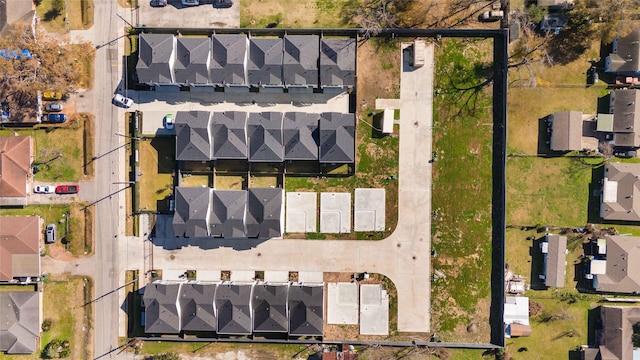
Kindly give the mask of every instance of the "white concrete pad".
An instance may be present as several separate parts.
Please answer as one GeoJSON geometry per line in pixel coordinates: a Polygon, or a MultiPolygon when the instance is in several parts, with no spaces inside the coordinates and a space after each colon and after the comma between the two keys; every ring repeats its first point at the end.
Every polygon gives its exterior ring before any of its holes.
{"type": "Polygon", "coordinates": [[[351,193],[321,193],[320,200],[320,233],[351,233],[351,193]]]}
{"type": "Polygon", "coordinates": [[[401,103],[400,99],[376,99],[375,102],[375,108],[379,110],[392,109],[400,109],[401,107],[401,103]]]}
{"type": "Polygon", "coordinates": [[[365,335],[389,335],[388,327],[389,321],[389,298],[387,292],[383,290],[381,285],[377,284],[363,284],[360,288],[361,293],[360,300],[360,334],[365,335]]]}
{"type": "Polygon", "coordinates": [[[317,232],[317,193],[313,192],[287,192],[286,197],[286,218],[285,231],[291,233],[296,233],[317,232]]]}
{"type": "Polygon", "coordinates": [[[185,281],[186,279],[185,275],[186,269],[163,269],[162,274],[162,280],[165,281],[185,281]]]}
{"type": "Polygon", "coordinates": [[[196,275],[196,281],[211,282],[219,282],[221,279],[221,271],[219,270],[197,270],[196,275]]]}
{"type": "Polygon", "coordinates": [[[328,283],[327,308],[327,324],[345,324],[358,325],[358,312],[359,308],[358,299],[358,284],[354,282],[355,283],[328,283]]]}
{"type": "Polygon", "coordinates": [[[264,271],[264,281],[266,282],[277,283],[287,283],[289,280],[289,272],[287,271],[264,271]]]}
{"type": "Polygon", "coordinates": [[[377,189],[360,188],[355,189],[354,210],[354,231],[385,231],[385,195],[386,193],[384,188],[377,189]]]}
{"type": "Polygon", "coordinates": [[[251,270],[232,270],[231,273],[230,280],[233,282],[253,282],[255,279],[255,271],[251,270]]]}
{"type": "Polygon", "coordinates": [[[312,284],[316,283],[319,284],[324,282],[323,276],[323,272],[319,271],[299,271],[298,274],[298,282],[301,283],[312,284]]]}

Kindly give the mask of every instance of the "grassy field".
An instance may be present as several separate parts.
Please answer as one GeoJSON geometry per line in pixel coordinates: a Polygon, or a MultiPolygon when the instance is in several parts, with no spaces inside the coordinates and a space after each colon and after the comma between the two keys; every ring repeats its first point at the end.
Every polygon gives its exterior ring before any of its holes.
{"type": "Polygon", "coordinates": [[[314,27],[322,27],[326,28],[339,27],[342,25],[341,9],[348,0],[242,0],[240,12],[240,26],[252,28],[277,27],[291,28],[314,27]]]}
{"type": "Polygon", "coordinates": [[[66,32],[64,19],[65,17],[65,0],[42,0],[40,4],[36,8],[36,12],[38,16],[42,21],[43,26],[50,32],[66,32]]]}
{"type": "Polygon", "coordinates": [[[439,254],[433,258],[433,272],[442,274],[432,283],[432,305],[433,313],[432,327],[444,341],[488,341],[488,323],[491,258],[491,179],[492,133],[490,111],[475,111],[490,106],[489,97],[483,89],[477,94],[462,94],[451,89],[483,82],[481,78],[467,76],[480,64],[471,59],[483,58],[484,54],[462,54],[469,49],[462,41],[444,41],[442,46],[436,48],[436,88],[441,89],[442,95],[436,98],[434,106],[434,150],[438,153],[433,172],[433,195],[432,246],[439,254]],[[463,331],[471,322],[477,323],[481,330],[474,334],[463,331]],[[455,78],[467,84],[453,84],[449,82],[455,78]],[[475,101],[475,106],[464,109],[463,104],[470,104],[475,101]],[[476,96],[475,100],[465,101],[466,96],[476,96]]]}
{"type": "Polygon", "coordinates": [[[0,136],[10,136],[15,134],[23,136],[32,136],[35,140],[35,157],[34,164],[40,164],[40,171],[34,176],[36,181],[77,181],[83,178],[83,166],[86,162],[84,158],[83,143],[83,128],[84,122],[78,119],[70,120],[67,126],[58,128],[48,127],[43,127],[35,129],[15,130],[0,130],[0,136]]]}
{"type": "MultiPolygon", "coordinates": [[[[141,354],[148,355],[152,355],[161,354],[167,352],[174,352],[201,357],[216,358],[220,356],[231,359],[299,359],[306,358],[314,352],[306,346],[300,345],[250,344],[252,345],[225,343],[185,343],[150,341],[146,341],[142,347],[141,354]]],[[[121,343],[124,343],[126,339],[121,339],[121,343]]]]}
{"type": "Polygon", "coordinates": [[[91,359],[91,349],[86,345],[91,338],[91,308],[82,306],[91,297],[92,289],[92,282],[81,277],[72,277],[61,276],[48,279],[44,284],[43,309],[43,321],[47,319],[53,320],[50,331],[41,333],[40,350],[31,355],[12,356],[0,352],[0,359],[14,359],[18,358],[28,360],[41,359],[40,353],[49,342],[54,339],[66,340],[70,341],[71,353],[68,359],[91,359]]]}
{"type": "Polygon", "coordinates": [[[69,3],[69,11],[68,9],[70,29],[73,30],[83,30],[91,28],[93,26],[94,18],[94,7],[93,0],[71,0],[67,3],[69,3]]]}
{"type": "Polygon", "coordinates": [[[172,191],[174,164],[175,138],[169,137],[158,137],[148,141],[139,142],[140,150],[140,170],[143,174],[140,178],[140,187],[141,191],[140,196],[141,201],[140,208],[146,211],[157,211],[159,203],[171,195],[172,191]]]}

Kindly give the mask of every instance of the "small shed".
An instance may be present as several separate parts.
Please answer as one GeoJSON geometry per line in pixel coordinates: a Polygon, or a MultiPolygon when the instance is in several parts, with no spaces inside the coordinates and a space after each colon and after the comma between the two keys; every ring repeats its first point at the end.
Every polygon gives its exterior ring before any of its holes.
{"type": "Polygon", "coordinates": [[[415,40],[414,42],[413,49],[414,47],[413,56],[413,66],[417,68],[424,66],[425,62],[426,46],[424,40],[415,40]]]}
{"type": "Polygon", "coordinates": [[[389,135],[393,133],[394,118],[394,114],[395,110],[393,109],[385,109],[383,113],[381,132],[385,135],[389,135]]]}

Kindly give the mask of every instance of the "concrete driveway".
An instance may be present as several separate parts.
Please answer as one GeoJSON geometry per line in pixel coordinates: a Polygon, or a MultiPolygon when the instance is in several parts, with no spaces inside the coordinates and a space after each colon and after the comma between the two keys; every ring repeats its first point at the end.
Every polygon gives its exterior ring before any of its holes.
{"type": "Polygon", "coordinates": [[[197,6],[183,6],[180,0],[168,0],[168,6],[155,8],[150,6],[150,0],[140,0],[138,12],[139,18],[139,24],[149,27],[200,28],[240,28],[240,0],[235,0],[233,6],[229,8],[215,8],[210,4],[204,4],[197,6]]]}
{"type": "Polygon", "coordinates": [[[383,274],[392,280],[396,287],[398,295],[398,332],[430,332],[430,301],[431,175],[432,167],[429,161],[432,151],[433,46],[427,46],[425,55],[426,63],[423,67],[415,69],[409,65],[409,59],[403,59],[404,64],[401,75],[400,106],[400,137],[398,222],[395,232],[385,240],[371,241],[269,239],[271,240],[241,239],[236,240],[212,239],[190,240],[189,244],[182,239],[168,237],[154,239],[153,256],[153,267],[160,269],[191,269],[198,263],[198,270],[232,270],[351,272],[373,272],[383,274]]]}

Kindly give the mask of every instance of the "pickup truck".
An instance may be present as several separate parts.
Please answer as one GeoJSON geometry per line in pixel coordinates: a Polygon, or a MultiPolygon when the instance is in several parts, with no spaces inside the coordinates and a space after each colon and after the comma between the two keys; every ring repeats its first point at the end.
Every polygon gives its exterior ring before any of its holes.
{"type": "Polygon", "coordinates": [[[56,187],[55,192],[57,194],[74,194],[78,193],[79,189],[79,185],[60,185],[56,187]]]}

